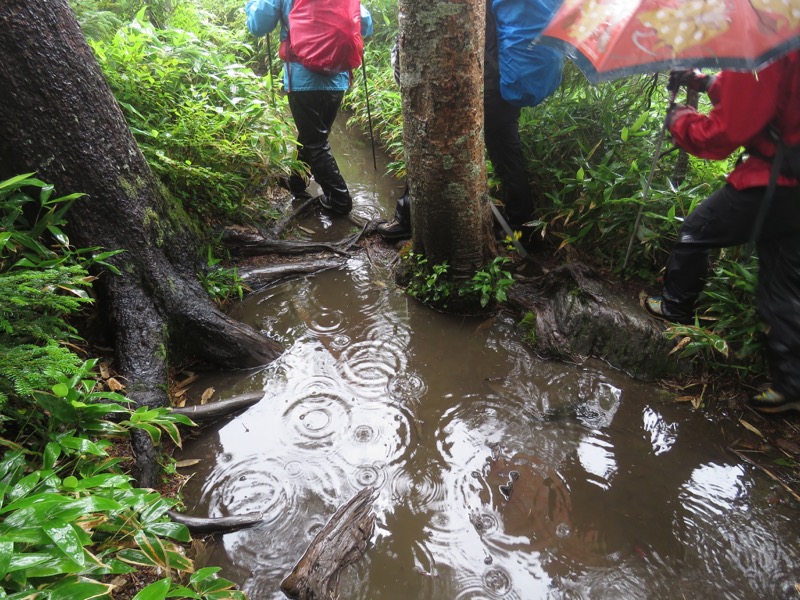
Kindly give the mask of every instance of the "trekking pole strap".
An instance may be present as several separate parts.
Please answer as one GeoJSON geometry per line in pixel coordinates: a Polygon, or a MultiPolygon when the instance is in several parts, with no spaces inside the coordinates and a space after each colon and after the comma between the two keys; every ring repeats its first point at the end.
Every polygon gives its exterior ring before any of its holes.
{"type": "Polygon", "coordinates": [[[755,221],[752,232],[750,241],[756,244],[771,204],[776,188],[781,166],[783,162],[786,146],[779,137],[776,141],[777,147],[775,156],[773,159],[769,182],[755,221]]]}

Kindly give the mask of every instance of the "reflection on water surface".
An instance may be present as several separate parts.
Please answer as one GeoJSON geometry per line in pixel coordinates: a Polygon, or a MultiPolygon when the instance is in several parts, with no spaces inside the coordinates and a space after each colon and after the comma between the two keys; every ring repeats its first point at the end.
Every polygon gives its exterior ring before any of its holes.
{"type": "Polygon", "coordinates": [[[263,388],[264,399],[244,413],[186,442],[183,457],[202,458],[201,466],[183,491],[190,514],[219,516],[261,510],[266,518],[261,526],[217,537],[208,562],[225,566],[225,576],[241,583],[252,599],[283,598],[278,585],[334,510],[365,485],[379,489],[377,535],[366,557],[345,574],[341,597],[357,599],[578,598],[750,598],[785,597],[800,578],[795,509],[772,482],[741,465],[725,447],[743,433],[671,402],[654,389],[597,364],[578,366],[541,361],[529,354],[508,317],[487,323],[435,313],[395,290],[384,271],[356,258],[345,270],[282,283],[249,298],[234,310],[236,317],[263,329],[286,346],[286,354],[263,371],[203,381],[223,397],[263,388]]]}
{"type": "MultiPolygon", "coordinates": [[[[579,366],[540,361],[528,352],[507,316],[485,323],[441,314],[421,306],[395,288],[386,271],[354,257],[346,269],[283,283],[253,295],[234,309],[234,316],[263,330],[286,346],[286,354],[262,371],[206,378],[197,387],[215,386],[219,398],[261,389],[265,398],[245,412],[186,441],[182,458],[202,459],[183,492],[189,514],[218,516],[262,510],[265,520],[258,527],[218,536],[210,542],[208,564],[217,564],[255,600],[284,598],[278,586],[333,512],[365,485],[378,489],[376,536],[365,558],[345,573],[340,591],[343,599],[439,600],[569,598],[603,599],[712,598],[751,599],[793,597],[799,573],[797,508],[779,486],[740,462],[726,447],[747,433],[734,424],[709,422],[703,414],[673,403],[656,390],[596,363],[579,366]]],[[[392,190],[381,191],[382,207],[371,194],[372,161],[368,146],[355,143],[334,150],[362,171],[344,173],[348,181],[367,182],[357,193],[355,210],[391,216],[392,190]]],[[[351,225],[316,213],[308,223],[329,239],[344,237],[351,225]]]]}

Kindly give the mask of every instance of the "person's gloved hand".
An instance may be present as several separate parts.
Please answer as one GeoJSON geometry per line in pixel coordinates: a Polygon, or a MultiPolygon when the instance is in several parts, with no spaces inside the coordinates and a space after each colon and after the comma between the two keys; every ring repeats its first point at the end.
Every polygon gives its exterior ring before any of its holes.
{"type": "Polygon", "coordinates": [[[692,113],[696,112],[694,108],[678,104],[675,104],[668,113],[666,117],[665,125],[668,130],[671,130],[673,125],[677,119],[686,114],[692,113]]]}
{"type": "Polygon", "coordinates": [[[685,86],[687,89],[698,92],[707,92],[715,77],[704,74],[696,69],[691,70],[674,70],[670,71],[669,80],[667,87],[668,91],[677,91],[681,86],[685,86]]]}

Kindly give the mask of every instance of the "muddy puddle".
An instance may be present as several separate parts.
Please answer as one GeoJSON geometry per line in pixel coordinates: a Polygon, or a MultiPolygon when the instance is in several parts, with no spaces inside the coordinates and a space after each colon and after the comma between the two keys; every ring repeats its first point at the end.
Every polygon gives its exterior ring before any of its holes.
{"type": "MultiPolygon", "coordinates": [[[[261,390],[265,398],[251,408],[186,440],[178,459],[200,459],[182,493],[189,515],[218,517],[261,510],[264,522],[255,527],[210,538],[201,562],[223,566],[223,576],[238,582],[253,600],[284,598],[278,586],[334,511],[365,486],[375,487],[377,523],[372,545],[363,559],[344,573],[340,589],[342,599],[443,600],[567,598],[793,598],[800,578],[798,506],[775,482],[740,461],[728,448],[750,434],[736,423],[714,421],[647,384],[637,382],[600,363],[573,365],[539,360],[529,352],[510,314],[483,321],[440,314],[422,306],[396,288],[386,268],[358,254],[343,269],[285,281],[251,295],[231,310],[233,315],[282,342],[287,352],[263,370],[204,376],[192,392],[215,387],[215,399],[261,390]]],[[[356,197],[354,210],[364,215],[389,217],[402,185],[383,175],[384,157],[374,171],[369,141],[339,127],[330,141],[356,197]]],[[[353,225],[315,212],[302,223],[320,239],[341,239],[353,225]]]]}

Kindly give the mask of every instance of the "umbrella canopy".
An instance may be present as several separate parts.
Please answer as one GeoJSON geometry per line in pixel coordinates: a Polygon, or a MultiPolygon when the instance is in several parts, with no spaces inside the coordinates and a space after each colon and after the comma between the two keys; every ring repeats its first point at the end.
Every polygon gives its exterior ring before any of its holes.
{"type": "Polygon", "coordinates": [[[591,82],[597,83],[628,75],[661,71],[672,67],[755,70],[795,48],[800,47],[800,2],[796,0],[565,0],[539,38],[539,43],[560,49],[575,62],[591,82]]]}

